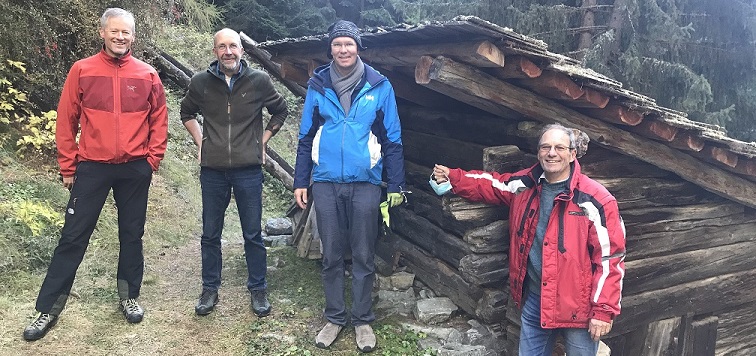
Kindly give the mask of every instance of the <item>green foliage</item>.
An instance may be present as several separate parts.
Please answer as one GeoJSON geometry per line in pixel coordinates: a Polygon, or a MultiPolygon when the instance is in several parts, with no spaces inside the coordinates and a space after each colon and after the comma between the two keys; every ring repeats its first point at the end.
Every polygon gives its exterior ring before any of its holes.
{"type": "Polygon", "coordinates": [[[417,333],[410,330],[403,329],[391,324],[383,324],[375,328],[375,334],[380,341],[380,354],[385,356],[398,355],[416,355],[420,356],[435,355],[435,351],[429,349],[421,350],[418,346],[418,341],[426,337],[424,333],[417,333]]]}
{"type": "Polygon", "coordinates": [[[327,1],[293,0],[270,0],[266,1],[254,0],[231,0],[224,2],[223,8],[226,21],[226,26],[236,30],[244,32],[249,36],[257,41],[262,41],[280,39],[286,37],[295,37],[324,32],[329,24],[335,20],[335,12],[327,6],[327,1]]]}
{"type": "MultiPolygon", "coordinates": [[[[38,177],[24,176],[17,180],[6,181],[0,188],[0,235],[0,266],[4,271],[31,270],[45,267],[48,263],[58,238],[60,230],[63,224],[63,217],[60,211],[65,198],[59,186],[38,177]]],[[[17,167],[6,167],[5,173],[13,177],[17,167]]]]}
{"type": "MultiPolygon", "coordinates": [[[[35,153],[49,153],[54,150],[55,138],[55,123],[56,115],[55,111],[48,111],[40,116],[35,113],[26,93],[15,88],[13,83],[8,79],[13,77],[14,72],[26,73],[26,68],[24,63],[10,60],[0,61],[0,127],[5,126],[2,132],[9,133],[11,127],[19,132],[20,136],[16,143],[21,154],[32,149],[35,153]]],[[[0,140],[7,141],[8,134],[4,134],[0,140]]]]}

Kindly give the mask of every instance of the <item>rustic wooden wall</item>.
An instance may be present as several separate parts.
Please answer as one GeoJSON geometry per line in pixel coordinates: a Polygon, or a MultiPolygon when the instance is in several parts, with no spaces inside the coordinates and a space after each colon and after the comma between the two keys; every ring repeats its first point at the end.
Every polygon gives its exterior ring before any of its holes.
{"type": "MultiPolygon", "coordinates": [[[[613,350],[612,355],[748,355],[756,350],[756,340],[749,335],[756,327],[756,282],[756,213],[751,209],[711,193],[669,172],[634,158],[591,144],[586,155],[580,159],[584,173],[604,184],[617,199],[627,230],[626,272],[622,304],[623,310],[612,331],[604,340],[613,350]]],[[[505,119],[468,108],[458,111],[447,109],[439,111],[401,101],[400,106],[409,190],[413,191],[411,205],[391,214],[395,235],[394,240],[382,240],[384,258],[410,267],[420,279],[439,293],[448,296],[466,312],[507,333],[510,355],[515,355],[519,328],[519,313],[508,301],[507,266],[508,235],[507,208],[466,202],[453,196],[437,197],[430,189],[428,181],[433,163],[468,169],[512,171],[535,164],[534,148],[541,125],[515,116],[505,119]]]]}

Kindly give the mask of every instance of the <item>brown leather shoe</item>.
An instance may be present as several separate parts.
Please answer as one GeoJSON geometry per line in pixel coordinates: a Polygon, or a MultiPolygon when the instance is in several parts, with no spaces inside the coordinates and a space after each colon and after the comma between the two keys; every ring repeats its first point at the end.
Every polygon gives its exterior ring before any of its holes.
{"type": "Polygon", "coordinates": [[[369,324],[366,324],[355,327],[356,341],[358,350],[365,353],[374,351],[376,347],[376,338],[374,332],[369,324]]]}
{"type": "Polygon", "coordinates": [[[343,327],[339,325],[328,322],[319,333],[316,338],[316,346],[320,348],[327,348],[335,341],[343,327]]]}

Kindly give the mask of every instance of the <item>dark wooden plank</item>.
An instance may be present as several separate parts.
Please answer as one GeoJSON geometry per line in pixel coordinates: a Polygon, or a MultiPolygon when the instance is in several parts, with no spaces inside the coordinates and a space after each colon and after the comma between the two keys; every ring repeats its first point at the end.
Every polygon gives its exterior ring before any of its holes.
{"type": "Polygon", "coordinates": [[[689,329],[685,331],[690,335],[686,335],[681,355],[686,356],[714,356],[717,342],[717,329],[719,318],[715,316],[710,316],[701,319],[692,321],[689,329]]]}
{"type": "Polygon", "coordinates": [[[716,347],[716,354],[720,355],[751,356],[756,348],[756,338],[753,337],[753,333],[756,328],[756,314],[754,304],[750,303],[734,307],[718,314],[717,338],[716,347]]]}
{"type": "Polygon", "coordinates": [[[686,181],[654,178],[600,178],[595,180],[603,185],[614,195],[618,202],[621,212],[627,209],[644,207],[685,205],[701,202],[708,194],[697,186],[686,181]]]}
{"type": "Polygon", "coordinates": [[[673,250],[673,254],[649,258],[628,260],[625,264],[626,272],[623,293],[630,294],[635,294],[702,279],[735,272],[749,270],[753,267],[752,256],[756,256],[756,245],[752,242],[742,242],[729,245],[719,246],[679,253],[673,250]]]}
{"type": "Polygon", "coordinates": [[[638,235],[628,234],[626,245],[628,253],[628,260],[632,260],[665,255],[673,251],[680,252],[705,249],[743,242],[756,242],[756,234],[752,233],[756,230],[756,222],[749,223],[727,226],[707,226],[694,228],[689,230],[652,233],[638,235]]]}
{"type": "Polygon", "coordinates": [[[462,221],[476,221],[484,224],[488,224],[498,220],[506,219],[509,211],[507,205],[492,205],[484,203],[474,202],[469,201],[451,194],[447,194],[442,199],[443,205],[443,209],[457,220],[462,221]]]}
{"type": "Polygon", "coordinates": [[[508,258],[506,253],[491,253],[489,254],[471,254],[464,257],[460,261],[458,269],[465,280],[480,286],[488,286],[493,287],[507,284],[508,276],[508,258]]]}
{"type": "Polygon", "coordinates": [[[472,229],[466,232],[463,237],[463,240],[468,243],[472,251],[479,253],[482,252],[506,252],[509,248],[509,224],[508,220],[499,220],[490,224],[477,228],[472,229]]]}
{"type": "Polygon", "coordinates": [[[628,232],[637,235],[654,232],[675,231],[683,231],[702,226],[726,226],[756,221],[756,216],[752,210],[745,211],[743,206],[729,201],[707,203],[672,207],[659,207],[628,209],[621,211],[628,232]]]}
{"type": "Polygon", "coordinates": [[[615,335],[624,333],[654,321],[670,318],[688,313],[712,313],[748,303],[755,303],[756,295],[750,288],[743,287],[756,285],[756,269],[749,271],[723,275],[693,282],[647,292],[636,295],[623,296],[621,314],[616,321],[611,334],[615,335]]]}
{"type": "Polygon", "coordinates": [[[483,150],[483,170],[489,172],[496,172],[500,173],[515,172],[529,166],[530,161],[525,157],[525,153],[516,146],[514,145],[487,147],[483,150]]]}
{"type": "Polygon", "coordinates": [[[640,355],[645,356],[658,356],[665,355],[672,356],[676,354],[677,346],[677,335],[679,334],[680,322],[680,318],[678,317],[656,321],[649,324],[643,351],[640,355]]]}
{"type": "Polygon", "coordinates": [[[395,232],[400,234],[413,243],[417,245],[434,256],[457,269],[461,259],[466,256],[472,253],[468,245],[458,237],[446,232],[426,219],[406,209],[402,209],[401,212],[392,214],[391,219],[392,227],[395,232]]]}

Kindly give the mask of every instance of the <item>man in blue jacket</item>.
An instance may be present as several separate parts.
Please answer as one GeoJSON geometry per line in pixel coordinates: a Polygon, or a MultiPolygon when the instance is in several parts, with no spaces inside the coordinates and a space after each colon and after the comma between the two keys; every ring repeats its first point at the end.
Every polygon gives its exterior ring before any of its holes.
{"type": "Polygon", "coordinates": [[[344,297],[344,254],[349,250],[352,254],[352,294],[351,323],[355,328],[357,347],[361,352],[370,352],[376,348],[375,336],[370,325],[375,319],[372,309],[371,292],[375,278],[374,249],[379,230],[382,174],[385,165],[389,206],[397,206],[403,202],[404,166],[401,130],[393,88],[386,77],[361,61],[359,51],[363,49],[359,30],[352,22],[340,20],[329,27],[328,56],[334,61],[317,69],[309,82],[301,121],[297,154],[294,185],[297,204],[304,209],[307,203],[307,189],[311,182],[318,229],[323,248],[322,273],[326,303],[324,314],[328,322],[315,339],[319,348],[329,348],[348,321],[344,297]]]}

